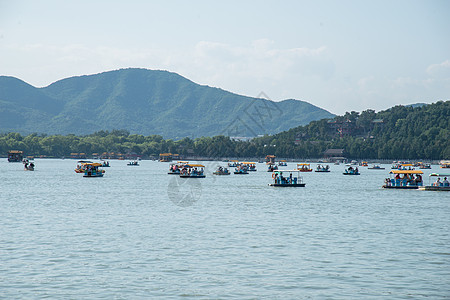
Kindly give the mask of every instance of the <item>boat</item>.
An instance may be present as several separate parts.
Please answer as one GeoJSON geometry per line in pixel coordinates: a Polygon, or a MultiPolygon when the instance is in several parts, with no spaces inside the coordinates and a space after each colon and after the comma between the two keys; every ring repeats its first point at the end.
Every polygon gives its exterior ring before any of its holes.
{"type": "Polygon", "coordinates": [[[237,167],[239,163],[239,161],[237,160],[230,160],[229,164],[228,162],[228,167],[237,167]]]}
{"type": "Polygon", "coordinates": [[[422,187],[418,188],[421,190],[432,191],[450,191],[450,185],[448,179],[449,177],[450,179],[450,173],[433,173],[429,175],[429,185],[422,187]],[[438,178],[435,182],[431,184],[431,179],[436,177],[438,178]],[[444,178],[442,182],[441,182],[440,178],[442,177],[444,178]]]}
{"type": "Polygon", "coordinates": [[[77,162],[77,165],[75,171],[77,173],[84,173],[85,171],[85,169],[88,163],[89,164],[94,163],[91,161],[87,161],[81,160],[77,162]]]}
{"type": "Polygon", "coordinates": [[[35,166],[33,162],[30,162],[26,159],[25,158],[23,162],[24,166],[24,170],[27,171],[34,171],[35,166]]]}
{"type": "Polygon", "coordinates": [[[180,178],[204,178],[207,176],[204,174],[204,170],[205,166],[200,164],[187,164],[183,166],[183,167],[180,174],[180,178]]]}
{"type": "Polygon", "coordinates": [[[287,166],[287,161],[285,160],[281,160],[278,162],[278,166],[287,166]]]}
{"type": "Polygon", "coordinates": [[[83,177],[103,177],[105,171],[98,168],[102,166],[102,164],[98,163],[85,163],[84,166],[85,169],[83,177]]]}
{"type": "Polygon", "coordinates": [[[431,164],[428,163],[418,162],[417,165],[419,168],[420,169],[431,169],[431,164]]]}
{"type": "Polygon", "coordinates": [[[185,164],[186,165],[190,163],[187,161],[177,161],[179,162],[170,164],[169,170],[168,174],[171,175],[180,175],[181,171],[181,170],[185,164]]]}
{"type": "Polygon", "coordinates": [[[329,165],[324,166],[319,164],[316,169],[315,172],[330,172],[330,169],[329,165]]]}
{"type": "Polygon", "coordinates": [[[229,170],[225,167],[220,166],[216,169],[217,170],[212,173],[215,175],[229,175],[231,174],[229,170]]]}
{"type": "Polygon", "coordinates": [[[268,164],[268,168],[267,172],[272,172],[278,170],[278,166],[277,166],[273,164],[268,164]]]}
{"type": "Polygon", "coordinates": [[[360,175],[359,171],[357,167],[355,168],[354,168],[350,166],[348,168],[347,167],[343,173],[343,175],[360,175]]]}
{"type": "Polygon", "coordinates": [[[450,161],[441,161],[440,164],[440,168],[450,168],[450,161]]]}
{"type": "Polygon", "coordinates": [[[372,165],[372,167],[368,167],[368,169],[375,170],[385,170],[385,168],[380,166],[379,164],[376,164],[372,165]]]}
{"type": "Polygon", "coordinates": [[[248,171],[248,165],[244,164],[239,164],[236,168],[234,172],[234,174],[238,175],[242,175],[249,174],[248,171]]]}
{"type": "Polygon", "coordinates": [[[272,178],[274,182],[270,184],[268,184],[269,186],[278,187],[305,187],[305,182],[304,184],[303,179],[300,175],[299,177],[300,171],[298,170],[277,170],[272,173],[272,178]],[[283,176],[283,172],[285,173],[289,173],[289,174],[288,178],[283,176]],[[293,174],[297,174],[294,177],[293,174]]]}
{"type": "Polygon", "coordinates": [[[129,161],[131,162],[127,163],[127,166],[139,166],[139,165],[138,161],[129,161]]]}
{"type": "Polygon", "coordinates": [[[242,162],[241,164],[245,166],[247,169],[247,171],[257,171],[256,167],[256,163],[254,162],[242,162]]]}
{"type": "Polygon", "coordinates": [[[297,164],[297,170],[299,170],[301,172],[312,172],[312,170],[309,163],[301,163],[297,164]]]}
{"type": "Polygon", "coordinates": [[[8,152],[8,162],[22,162],[23,156],[23,151],[17,150],[11,150],[9,151],[8,152]]]}
{"type": "Polygon", "coordinates": [[[360,166],[368,167],[368,162],[366,161],[362,161],[360,164],[360,166]]]}
{"type": "Polygon", "coordinates": [[[423,186],[423,182],[422,178],[423,172],[419,170],[391,170],[389,174],[390,174],[390,178],[385,178],[385,185],[381,186],[384,188],[391,189],[417,189],[421,186],[423,186]],[[414,179],[414,174],[416,176],[414,179]]]}

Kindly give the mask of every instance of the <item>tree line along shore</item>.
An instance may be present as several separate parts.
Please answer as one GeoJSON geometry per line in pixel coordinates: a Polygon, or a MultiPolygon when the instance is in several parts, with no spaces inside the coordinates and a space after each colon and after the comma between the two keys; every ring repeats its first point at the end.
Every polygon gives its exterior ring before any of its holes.
{"type": "Polygon", "coordinates": [[[132,134],[125,130],[105,130],[82,136],[71,135],[50,135],[34,133],[25,135],[16,132],[0,133],[0,156],[6,157],[9,150],[21,150],[26,156],[63,157],[70,157],[74,153],[83,153],[87,156],[107,154],[131,154],[146,158],[158,157],[160,153],[176,153],[183,157],[202,157],[210,159],[228,157],[238,158],[251,157],[264,157],[270,154],[285,158],[297,159],[304,158],[318,159],[324,157],[324,153],[330,149],[342,149],[342,155],[350,159],[396,160],[400,158],[412,160],[450,160],[450,101],[440,101],[435,103],[416,107],[408,106],[397,106],[377,113],[371,109],[360,113],[353,111],[334,118],[314,121],[307,125],[296,127],[278,134],[253,137],[243,140],[225,136],[203,137],[193,139],[187,137],[179,140],[165,139],[159,135],[144,136],[139,134],[132,134]]]}

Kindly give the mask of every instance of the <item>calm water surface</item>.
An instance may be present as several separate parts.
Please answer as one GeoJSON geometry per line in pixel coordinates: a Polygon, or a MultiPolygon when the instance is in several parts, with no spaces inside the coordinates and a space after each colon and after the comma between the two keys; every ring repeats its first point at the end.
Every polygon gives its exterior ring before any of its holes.
{"type": "MultiPolygon", "coordinates": [[[[450,193],[440,192],[385,190],[380,188],[389,170],[369,170],[360,166],[362,176],[342,176],[343,166],[331,166],[332,173],[304,173],[306,188],[275,188],[266,186],[272,180],[262,164],[258,164],[259,171],[246,175],[214,176],[209,173],[205,179],[188,180],[167,174],[169,164],[143,160],[138,167],[126,166],[127,161],[112,161],[103,178],[85,178],[73,171],[76,160],[36,160],[36,172],[24,172],[21,165],[0,159],[0,298],[105,299],[138,299],[142,298],[229,299],[439,299],[450,298],[450,193]]],[[[217,163],[206,162],[210,173],[217,163]]]]}

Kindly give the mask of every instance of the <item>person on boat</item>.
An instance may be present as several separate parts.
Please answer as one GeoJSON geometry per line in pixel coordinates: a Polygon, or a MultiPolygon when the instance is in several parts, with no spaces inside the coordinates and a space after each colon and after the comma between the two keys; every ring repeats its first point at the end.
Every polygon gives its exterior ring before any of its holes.
{"type": "Polygon", "coordinates": [[[422,178],[420,174],[417,174],[416,176],[415,183],[416,181],[416,185],[418,185],[422,182],[422,178]]]}
{"type": "Polygon", "coordinates": [[[358,167],[356,167],[355,170],[355,174],[359,173],[358,172],[358,167]]]}
{"type": "Polygon", "coordinates": [[[443,184],[444,186],[448,186],[449,184],[449,180],[448,182],[447,177],[444,177],[443,184]]]}
{"type": "Polygon", "coordinates": [[[440,186],[441,183],[440,178],[439,176],[437,180],[433,185],[436,186],[440,186]]]}
{"type": "Polygon", "coordinates": [[[401,179],[400,174],[396,174],[395,179],[401,179]]]}

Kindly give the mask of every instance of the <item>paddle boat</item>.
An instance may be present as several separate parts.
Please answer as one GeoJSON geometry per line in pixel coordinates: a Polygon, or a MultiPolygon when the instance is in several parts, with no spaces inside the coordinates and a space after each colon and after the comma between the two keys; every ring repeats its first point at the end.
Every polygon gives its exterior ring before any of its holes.
{"type": "Polygon", "coordinates": [[[368,169],[375,170],[385,170],[385,168],[380,166],[379,164],[373,164],[375,165],[371,165],[373,166],[368,168],[368,169]]]}
{"type": "Polygon", "coordinates": [[[418,188],[421,190],[432,191],[450,191],[450,185],[448,179],[449,177],[450,179],[450,172],[448,173],[433,173],[429,175],[429,185],[422,187],[418,188]],[[431,179],[437,177],[437,180],[433,183],[431,185],[431,179]],[[445,178],[441,182],[441,177],[445,178]]]}
{"type": "Polygon", "coordinates": [[[305,182],[304,184],[303,179],[300,175],[299,177],[300,171],[298,170],[277,170],[272,173],[272,178],[274,182],[270,184],[268,184],[269,186],[280,187],[305,187],[305,182]],[[283,172],[284,174],[289,173],[289,177],[283,177],[283,172]],[[295,174],[294,176],[292,175],[295,174]]]}
{"type": "Polygon", "coordinates": [[[131,161],[127,163],[127,166],[139,166],[139,165],[138,161],[131,161]]]}
{"type": "Polygon", "coordinates": [[[245,166],[246,166],[248,172],[249,171],[257,171],[256,167],[256,163],[254,162],[242,162],[241,164],[245,166]]]}
{"type": "Polygon", "coordinates": [[[450,161],[441,161],[440,164],[440,168],[450,168],[450,161]]]}
{"type": "Polygon", "coordinates": [[[417,165],[419,168],[420,169],[431,169],[431,164],[428,163],[418,162],[417,165]]]}
{"type": "Polygon", "coordinates": [[[360,164],[360,166],[368,167],[368,162],[366,161],[362,161],[360,164]]]}
{"type": "Polygon", "coordinates": [[[330,172],[330,168],[329,165],[323,166],[319,164],[316,169],[315,172],[330,172]]]}
{"type": "Polygon", "coordinates": [[[84,173],[85,171],[85,169],[88,163],[89,164],[94,163],[91,161],[87,161],[81,160],[77,162],[77,165],[75,171],[77,173],[84,173]]]}
{"type": "Polygon", "coordinates": [[[268,164],[268,168],[267,172],[272,172],[278,170],[278,166],[277,166],[273,164],[268,164]]]}
{"type": "Polygon", "coordinates": [[[297,164],[297,170],[299,170],[301,172],[312,172],[312,170],[309,163],[301,163],[297,164]]]}
{"type": "Polygon", "coordinates": [[[204,178],[207,176],[204,174],[204,170],[205,166],[200,164],[186,164],[186,166],[185,164],[181,170],[180,177],[181,178],[204,178]]]}
{"type": "Polygon", "coordinates": [[[359,171],[357,167],[353,168],[354,167],[350,166],[348,168],[347,167],[343,173],[343,175],[360,175],[359,171]]]}
{"type": "Polygon", "coordinates": [[[278,166],[287,166],[287,161],[285,160],[281,160],[278,162],[278,166]]]}
{"type": "Polygon", "coordinates": [[[239,165],[239,161],[237,160],[230,160],[229,164],[228,162],[228,167],[232,168],[233,167],[237,167],[239,165]]]}
{"type": "Polygon", "coordinates": [[[98,163],[85,163],[84,165],[84,169],[85,169],[83,177],[103,177],[105,171],[98,168],[102,166],[102,164],[98,163]]]}
{"type": "Polygon", "coordinates": [[[235,169],[234,174],[238,175],[242,175],[249,174],[248,171],[248,166],[245,164],[239,164],[235,169]]]}
{"type": "Polygon", "coordinates": [[[9,151],[8,152],[8,162],[21,162],[23,158],[23,151],[17,150],[11,150],[9,151]]]}
{"type": "Polygon", "coordinates": [[[26,159],[25,158],[23,162],[24,166],[24,170],[27,171],[34,171],[35,166],[33,162],[30,162],[26,159]]]}
{"type": "Polygon", "coordinates": [[[227,167],[218,166],[220,167],[217,167],[216,171],[213,172],[214,175],[229,175],[231,174],[227,167]]]}
{"type": "Polygon", "coordinates": [[[390,178],[385,178],[385,185],[381,186],[384,188],[393,189],[417,189],[421,186],[423,186],[423,182],[422,178],[423,172],[419,170],[391,170],[389,174],[390,174],[390,178]],[[414,179],[414,175],[416,176],[414,179]]]}
{"type": "Polygon", "coordinates": [[[169,169],[168,175],[180,175],[181,171],[181,170],[185,164],[186,165],[190,163],[187,161],[177,161],[179,162],[170,164],[169,169]]]}

